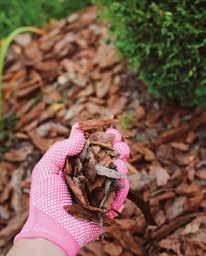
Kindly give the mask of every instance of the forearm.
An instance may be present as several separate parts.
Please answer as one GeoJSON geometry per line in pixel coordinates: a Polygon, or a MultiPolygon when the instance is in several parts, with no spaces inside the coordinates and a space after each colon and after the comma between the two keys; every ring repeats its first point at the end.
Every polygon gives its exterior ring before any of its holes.
{"type": "Polygon", "coordinates": [[[47,256],[65,256],[65,255],[61,248],[60,248],[54,244],[44,239],[38,238],[36,239],[28,239],[17,241],[7,255],[8,256],[26,256],[30,255],[35,256],[40,256],[44,255],[47,256]]]}

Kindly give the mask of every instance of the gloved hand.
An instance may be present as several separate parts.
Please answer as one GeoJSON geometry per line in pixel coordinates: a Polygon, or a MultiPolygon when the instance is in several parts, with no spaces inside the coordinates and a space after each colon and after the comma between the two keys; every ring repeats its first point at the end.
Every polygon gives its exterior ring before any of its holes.
{"type": "MultiPolygon", "coordinates": [[[[52,242],[63,249],[66,255],[72,256],[76,255],[80,248],[88,243],[97,239],[103,230],[96,224],[85,220],[79,220],[68,214],[64,209],[64,205],[72,205],[72,200],[66,184],[64,178],[63,172],[62,172],[65,162],[66,156],[73,156],[81,152],[85,143],[84,135],[77,124],[72,127],[70,136],[68,139],[58,142],[51,146],[34,168],[32,175],[31,189],[30,194],[30,207],[28,220],[19,234],[15,237],[15,241],[22,239],[42,238],[52,242]]],[[[119,154],[119,159],[114,162],[118,171],[127,174],[127,169],[125,163],[129,156],[130,151],[128,145],[121,141],[123,136],[116,130],[111,128],[106,131],[115,135],[113,143],[113,147],[119,154]]],[[[121,182],[124,187],[118,192],[113,204],[113,209],[118,210],[124,201],[127,195],[129,187],[128,180],[122,178],[121,182]]],[[[108,213],[111,218],[115,217],[115,213],[113,210],[108,213]]]]}

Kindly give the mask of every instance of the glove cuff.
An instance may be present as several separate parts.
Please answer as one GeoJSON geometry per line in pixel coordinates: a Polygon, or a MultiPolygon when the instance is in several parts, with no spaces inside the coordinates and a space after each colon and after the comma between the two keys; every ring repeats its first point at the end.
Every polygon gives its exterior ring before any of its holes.
{"type": "Polygon", "coordinates": [[[29,239],[42,238],[47,240],[51,242],[59,247],[64,251],[67,256],[75,256],[78,252],[80,250],[80,246],[70,233],[57,223],[56,221],[46,214],[34,207],[32,207],[32,211],[30,208],[30,214],[23,228],[19,234],[15,237],[14,242],[15,244],[18,240],[25,239],[29,239]]]}

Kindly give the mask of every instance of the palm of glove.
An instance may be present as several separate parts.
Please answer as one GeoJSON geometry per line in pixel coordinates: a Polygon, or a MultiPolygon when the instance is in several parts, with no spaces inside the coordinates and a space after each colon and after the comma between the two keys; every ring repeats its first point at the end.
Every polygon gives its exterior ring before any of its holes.
{"type": "MultiPolygon", "coordinates": [[[[64,205],[72,205],[72,199],[65,182],[63,172],[62,173],[66,157],[75,155],[81,152],[84,146],[85,141],[83,132],[79,128],[77,123],[72,129],[69,139],[55,143],[45,154],[35,167],[32,175],[32,179],[30,203],[30,211],[36,209],[47,215],[56,223],[68,232],[77,242],[81,246],[82,246],[98,238],[102,231],[100,227],[94,223],[84,220],[79,220],[68,214],[64,209],[64,205]]],[[[113,133],[115,137],[113,145],[114,148],[119,154],[121,158],[115,161],[118,172],[127,173],[127,169],[124,161],[126,161],[129,155],[129,149],[126,143],[121,142],[121,134],[116,130],[109,128],[107,132],[113,133]]],[[[113,209],[118,210],[127,196],[129,186],[128,181],[125,179],[120,181],[124,187],[118,194],[113,204],[113,209]]],[[[109,214],[110,218],[115,216],[115,212],[111,211],[109,214]]]]}

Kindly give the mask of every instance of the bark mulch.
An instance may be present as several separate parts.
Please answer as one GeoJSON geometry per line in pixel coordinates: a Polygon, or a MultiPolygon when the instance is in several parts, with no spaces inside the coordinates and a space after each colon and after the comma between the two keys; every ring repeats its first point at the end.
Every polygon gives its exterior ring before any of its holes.
{"type": "Polygon", "coordinates": [[[105,235],[104,239],[90,244],[80,251],[79,256],[131,256],[136,255],[141,256],[206,255],[206,201],[205,196],[206,174],[206,112],[201,109],[189,109],[166,104],[151,97],[146,91],[145,85],[137,79],[135,75],[127,70],[125,62],[116,51],[106,23],[99,23],[95,8],[91,7],[58,22],[52,22],[42,30],[41,34],[32,36],[27,34],[17,36],[7,56],[7,61],[4,74],[4,103],[7,137],[1,144],[0,179],[0,245],[2,256],[10,248],[12,239],[21,228],[27,216],[31,173],[34,166],[51,144],[67,137],[73,124],[78,121],[93,119],[113,118],[117,121],[116,126],[123,134],[131,149],[131,156],[128,164],[130,187],[148,207],[149,203],[152,215],[157,225],[153,226],[148,224],[141,210],[128,199],[120,210],[120,214],[115,221],[120,227],[105,235]]]}

